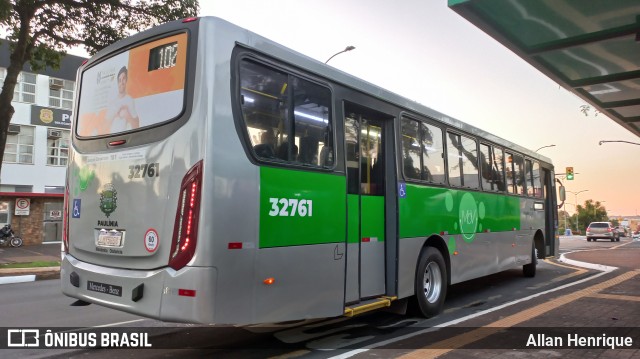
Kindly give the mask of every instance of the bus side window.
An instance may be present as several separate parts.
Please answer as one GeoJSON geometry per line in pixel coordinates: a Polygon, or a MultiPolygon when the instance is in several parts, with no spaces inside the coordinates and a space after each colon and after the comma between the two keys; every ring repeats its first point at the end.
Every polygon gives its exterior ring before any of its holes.
{"type": "Polygon", "coordinates": [[[260,159],[274,161],[280,163],[300,164],[313,167],[332,166],[334,157],[331,130],[332,123],[330,113],[331,93],[328,88],[312,82],[270,67],[253,60],[244,59],[240,64],[240,101],[244,121],[255,156],[260,159]],[[318,154],[323,150],[322,157],[318,154]]]}
{"type": "Polygon", "coordinates": [[[439,127],[409,119],[403,117],[402,122],[403,170],[406,178],[411,179],[416,179],[441,184],[445,181],[444,151],[442,137],[442,131],[439,127]]]}
{"type": "Polygon", "coordinates": [[[531,160],[527,159],[525,161],[525,173],[527,189],[527,196],[529,196],[533,197],[534,195],[533,174],[532,168],[532,164],[531,160]]]}
{"type": "Polygon", "coordinates": [[[478,169],[478,161],[476,140],[467,136],[457,134],[448,132],[447,137],[447,147],[448,165],[450,184],[454,186],[473,188],[479,188],[478,169]]]}
{"type": "Polygon", "coordinates": [[[541,173],[540,165],[538,161],[533,161],[533,168],[532,166],[533,174],[533,196],[535,197],[542,198],[543,196],[543,188],[541,182],[541,173]]]}
{"type": "Polygon", "coordinates": [[[423,179],[427,180],[430,182],[441,184],[445,182],[444,149],[442,134],[442,130],[438,127],[423,123],[421,125],[421,134],[422,144],[421,144],[423,151],[422,155],[423,159],[423,179]]]}
{"type": "Polygon", "coordinates": [[[521,155],[515,155],[514,158],[515,181],[516,189],[516,194],[521,195],[526,195],[526,184],[525,179],[524,160],[521,155]]]}
{"type": "Polygon", "coordinates": [[[404,174],[407,179],[421,179],[421,149],[418,131],[419,122],[403,118],[401,122],[402,126],[401,133],[402,131],[402,138],[403,168],[404,174]]]}
{"type": "Polygon", "coordinates": [[[512,194],[516,194],[515,187],[515,179],[516,177],[514,171],[514,156],[513,154],[509,152],[505,152],[506,156],[506,175],[507,187],[508,193],[512,194]]]}

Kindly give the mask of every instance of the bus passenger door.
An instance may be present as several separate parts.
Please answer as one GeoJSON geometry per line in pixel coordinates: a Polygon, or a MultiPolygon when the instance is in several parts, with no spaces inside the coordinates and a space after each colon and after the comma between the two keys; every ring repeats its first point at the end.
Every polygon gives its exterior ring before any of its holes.
{"type": "Polygon", "coordinates": [[[345,106],[345,128],[348,193],[348,244],[347,285],[346,302],[354,302],[364,298],[376,297],[386,293],[385,278],[385,191],[385,120],[386,116],[367,110],[360,110],[354,106],[345,106]]]}

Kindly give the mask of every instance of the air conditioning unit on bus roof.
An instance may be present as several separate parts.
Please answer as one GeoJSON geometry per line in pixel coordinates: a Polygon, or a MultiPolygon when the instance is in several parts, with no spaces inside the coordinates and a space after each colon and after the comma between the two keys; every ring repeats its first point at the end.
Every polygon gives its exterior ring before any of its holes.
{"type": "Polygon", "coordinates": [[[60,79],[51,78],[50,80],[49,78],[49,84],[50,88],[55,90],[62,89],[64,85],[64,80],[60,79]]]}
{"type": "Polygon", "coordinates": [[[50,139],[58,139],[62,137],[62,131],[60,130],[52,129],[48,129],[48,133],[47,138],[50,139]]]}
{"type": "Polygon", "coordinates": [[[9,126],[7,132],[9,134],[19,134],[21,129],[20,125],[13,124],[9,124],[9,126]]]}

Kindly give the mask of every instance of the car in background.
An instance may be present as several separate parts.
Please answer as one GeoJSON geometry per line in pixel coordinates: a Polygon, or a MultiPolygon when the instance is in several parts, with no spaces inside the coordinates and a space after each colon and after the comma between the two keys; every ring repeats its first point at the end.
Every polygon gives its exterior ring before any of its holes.
{"type": "Polygon", "coordinates": [[[627,235],[626,228],[623,226],[618,226],[616,228],[619,234],[619,237],[627,237],[627,235]]]}
{"type": "Polygon", "coordinates": [[[613,242],[614,241],[620,241],[620,235],[617,229],[609,222],[591,222],[586,230],[586,235],[587,241],[597,241],[597,239],[608,239],[613,242]]]}

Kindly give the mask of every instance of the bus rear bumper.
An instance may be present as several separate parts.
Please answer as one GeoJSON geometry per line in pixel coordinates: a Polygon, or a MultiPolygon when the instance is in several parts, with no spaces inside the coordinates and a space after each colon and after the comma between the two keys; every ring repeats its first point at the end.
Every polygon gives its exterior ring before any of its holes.
{"type": "Polygon", "coordinates": [[[61,284],[63,294],[77,299],[130,313],[164,321],[190,323],[214,323],[214,295],[216,284],[217,270],[213,267],[186,267],[178,271],[168,268],[149,270],[130,270],[105,267],[83,262],[66,253],[61,264],[61,284]]]}

